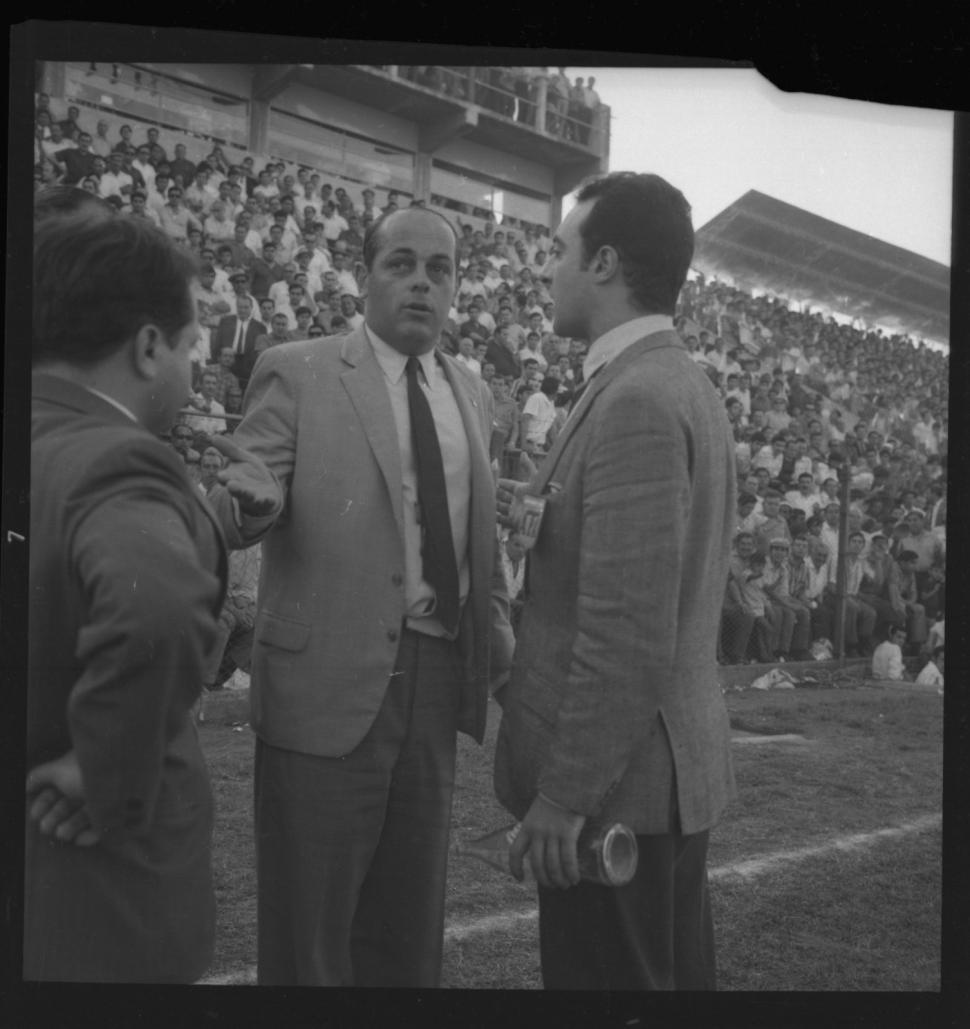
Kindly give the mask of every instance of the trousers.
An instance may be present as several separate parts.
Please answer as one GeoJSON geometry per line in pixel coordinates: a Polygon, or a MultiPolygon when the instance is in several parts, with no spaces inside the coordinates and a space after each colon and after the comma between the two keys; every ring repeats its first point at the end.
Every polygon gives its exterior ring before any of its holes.
{"type": "Polygon", "coordinates": [[[341,757],[322,757],[283,750],[257,739],[255,774],[255,819],[257,854],[257,914],[258,984],[437,988],[440,980],[447,858],[455,760],[459,659],[456,643],[405,629],[383,704],[367,735],[353,751],[341,757]]]}
{"type": "Polygon", "coordinates": [[[639,862],[633,881],[623,887],[611,887],[585,881],[567,890],[539,888],[540,954],[544,989],[627,990],[712,990],[716,988],[714,938],[706,866],[708,831],[693,834],[637,835],[639,862]]]}

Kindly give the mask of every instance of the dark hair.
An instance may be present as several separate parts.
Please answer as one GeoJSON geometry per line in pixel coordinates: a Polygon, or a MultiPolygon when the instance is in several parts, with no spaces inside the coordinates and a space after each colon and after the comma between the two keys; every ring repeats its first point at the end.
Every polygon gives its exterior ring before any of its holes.
{"type": "Polygon", "coordinates": [[[580,227],[585,267],[601,247],[610,246],[616,251],[622,263],[624,279],[630,289],[633,302],[647,313],[673,314],[694,252],[694,233],[691,221],[691,208],[683,194],[660,176],[628,172],[616,172],[595,179],[583,186],[577,194],[577,201],[597,201],[580,227]]]}
{"type": "Polygon", "coordinates": [[[54,216],[79,215],[96,218],[112,218],[116,210],[103,199],[75,186],[55,184],[47,186],[35,194],[33,204],[34,224],[38,223],[54,216]]]}
{"type": "Polygon", "coordinates": [[[898,554],[897,561],[900,563],[914,561],[918,561],[919,555],[914,550],[903,550],[898,554]]]}
{"type": "Polygon", "coordinates": [[[64,360],[77,365],[90,365],[106,358],[148,323],[156,324],[170,340],[193,319],[196,305],[188,287],[198,271],[192,255],[176,246],[161,230],[135,218],[93,218],[84,213],[74,216],[50,217],[35,227],[33,266],[33,361],[64,360]]]}
{"type": "Polygon", "coordinates": [[[554,376],[546,375],[543,379],[540,387],[540,391],[547,396],[554,396],[558,391],[561,383],[559,379],[554,376]]]}
{"type": "MultiPolygon", "coordinates": [[[[380,236],[385,222],[393,215],[404,212],[394,210],[384,213],[370,224],[366,230],[362,247],[362,256],[364,264],[368,272],[372,269],[374,260],[382,242],[380,236]]],[[[454,262],[457,275],[459,241],[457,233],[452,223],[443,215],[432,209],[418,207],[406,209],[408,214],[420,212],[438,218],[447,225],[454,239],[455,245],[454,262]]]]}

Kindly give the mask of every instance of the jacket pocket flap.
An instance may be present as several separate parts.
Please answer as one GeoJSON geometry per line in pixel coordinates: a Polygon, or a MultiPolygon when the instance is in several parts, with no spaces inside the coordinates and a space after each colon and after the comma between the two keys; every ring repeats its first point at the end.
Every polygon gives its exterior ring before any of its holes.
{"type": "Polygon", "coordinates": [[[309,637],[311,627],[308,623],[300,622],[269,613],[264,611],[258,620],[256,628],[256,637],[260,642],[283,649],[291,651],[300,651],[306,647],[309,637]]]}

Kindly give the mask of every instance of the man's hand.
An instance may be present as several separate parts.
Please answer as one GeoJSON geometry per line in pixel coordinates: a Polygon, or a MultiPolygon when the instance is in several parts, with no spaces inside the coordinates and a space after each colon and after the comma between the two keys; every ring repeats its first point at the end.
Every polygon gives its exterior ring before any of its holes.
{"type": "Polygon", "coordinates": [[[282,500],[280,488],[276,480],[265,464],[258,458],[238,445],[228,435],[210,436],[206,445],[211,446],[229,459],[229,466],[218,473],[218,479],[238,502],[242,514],[257,517],[268,515],[281,508],[282,500]]]}
{"type": "Polygon", "coordinates": [[[527,484],[515,480],[500,478],[497,485],[496,494],[496,505],[497,519],[500,525],[507,528],[515,528],[511,517],[511,511],[515,498],[525,492],[527,484]]]}
{"type": "Polygon", "coordinates": [[[520,882],[523,877],[523,861],[527,854],[533,875],[538,883],[544,887],[568,888],[580,881],[576,843],[586,819],[584,816],[565,810],[538,795],[522,822],[518,835],[510,848],[509,857],[510,871],[520,882]]]}
{"type": "Polygon", "coordinates": [[[72,842],[78,846],[91,846],[99,841],[101,834],[92,824],[84,804],[85,798],[80,768],[73,749],[57,759],[37,766],[28,773],[26,781],[26,794],[32,798],[28,811],[29,820],[36,823],[40,832],[64,842],[72,842]]]}

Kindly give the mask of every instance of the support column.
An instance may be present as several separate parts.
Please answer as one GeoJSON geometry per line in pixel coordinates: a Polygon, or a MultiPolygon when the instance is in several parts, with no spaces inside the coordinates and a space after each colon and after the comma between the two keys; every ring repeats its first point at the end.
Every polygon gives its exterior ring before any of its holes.
{"type": "Polygon", "coordinates": [[[269,130],[270,106],[268,102],[252,99],[250,103],[248,148],[255,155],[261,155],[265,157],[269,151],[269,130]]]}
{"type": "Polygon", "coordinates": [[[546,117],[548,94],[548,88],[549,76],[544,70],[536,78],[537,88],[536,103],[537,107],[536,112],[536,129],[544,134],[548,134],[546,117]]]}
{"type": "Polygon", "coordinates": [[[423,200],[426,204],[430,203],[432,158],[430,154],[418,151],[415,156],[413,187],[414,199],[423,200]]]}

